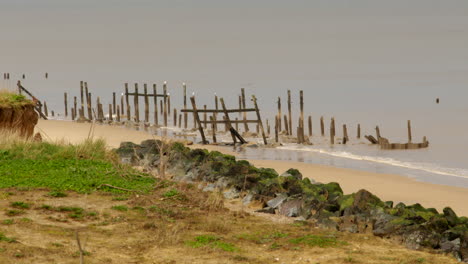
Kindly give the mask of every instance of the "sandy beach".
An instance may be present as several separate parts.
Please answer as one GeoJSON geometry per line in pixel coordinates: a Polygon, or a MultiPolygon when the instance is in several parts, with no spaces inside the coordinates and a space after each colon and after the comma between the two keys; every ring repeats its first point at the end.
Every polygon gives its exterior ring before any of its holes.
{"type": "MultiPolygon", "coordinates": [[[[338,182],[342,187],[345,193],[355,192],[361,189],[366,189],[375,194],[384,200],[390,200],[407,204],[419,203],[426,207],[434,207],[440,211],[446,206],[452,207],[460,216],[468,216],[468,207],[465,203],[465,199],[468,198],[468,189],[420,182],[398,175],[372,173],[368,172],[306,163],[264,160],[248,160],[256,166],[272,168],[281,173],[290,168],[298,168],[304,176],[308,177],[320,182],[338,182]]],[[[138,143],[145,139],[156,138],[143,131],[138,131],[116,126],[100,125],[92,125],[88,123],[80,123],[50,120],[46,121],[40,120],[35,130],[41,133],[44,139],[53,141],[62,140],[72,143],[76,143],[85,140],[90,134],[95,138],[104,138],[110,147],[117,147],[123,141],[132,141],[138,143]]],[[[193,147],[205,148],[209,150],[218,150],[226,153],[233,154],[229,149],[220,147],[195,145],[193,147]]]]}

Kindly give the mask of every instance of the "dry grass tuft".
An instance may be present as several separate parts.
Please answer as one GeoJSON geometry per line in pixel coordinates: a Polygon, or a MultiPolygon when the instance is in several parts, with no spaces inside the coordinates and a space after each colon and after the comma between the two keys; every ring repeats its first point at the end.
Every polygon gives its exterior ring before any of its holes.
{"type": "Polygon", "coordinates": [[[224,209],[224,197],[222,193],[218,191],[214,191],[209,194],[207,199],[203,202],[202,207],[203,208],[209,211],[218,211],[222,209],[224,209]]]}

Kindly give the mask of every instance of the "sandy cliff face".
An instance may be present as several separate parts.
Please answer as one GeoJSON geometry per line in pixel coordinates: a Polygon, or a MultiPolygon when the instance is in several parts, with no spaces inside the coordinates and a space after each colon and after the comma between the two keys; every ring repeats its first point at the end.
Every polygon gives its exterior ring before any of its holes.
{"type": "Polygon", "coordinates": [[[23,137],[29,137],[33,136],[34,128],[38,121],[38,115],[35,111],[33,105],[24,105],[26,106],[14,107],[0,107],[0,130],[9,130],[18,134],[23,137]]]}

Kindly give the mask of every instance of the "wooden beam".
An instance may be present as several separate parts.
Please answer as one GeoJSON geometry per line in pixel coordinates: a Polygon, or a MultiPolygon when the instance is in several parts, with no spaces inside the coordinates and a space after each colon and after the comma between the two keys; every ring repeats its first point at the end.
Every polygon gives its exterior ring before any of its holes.
{"type": "Polygon", "coordinates": [[[264,130],[260,113],[257,103],[257,99],[256,99],[255,95],[252,95],[252,99],[254,103],[254,108],[255,106],[258,122],[258,124],[260,128],[260,132],[261,131],[264,143],[266,146],[268,143],[265,134],[264,130]]]}
{"type": "Polygon", "coordinates": [[[197,123],[198,123],[198,127],[201,135],[203,144],[208,144],[208,142],[206,140],[204,132],[203,127],[200,122],[199,116],[198,114],[194,96],[190,97],[190,98],[192,105],[192,106],[194,110],[194,118],[197,123]]]}

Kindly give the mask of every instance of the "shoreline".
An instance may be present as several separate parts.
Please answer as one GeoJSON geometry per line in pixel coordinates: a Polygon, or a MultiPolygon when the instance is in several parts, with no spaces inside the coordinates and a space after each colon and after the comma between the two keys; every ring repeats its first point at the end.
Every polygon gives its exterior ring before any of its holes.
{"type": "MultiPolygon", "coordinates": [[[[464,188],[421,182],[400,175],[390,174],[383,174],[308,163],[285,161],[246,159],[255,166],[273,168],[280,174],[290,168],[296,168],[306,177],[322,182],[338,182],[345,193],[356,192],[361,189],[366,189],[386,201],[403,202],[408,205],[410,204],[419,203],[425,207],[435,207],[440,213],[444,207],[449,206],[460,216],[468,216],[468,208],[464,201],[468,196],[468,188],[464,188]]],[[[87,138],[91,128],[93,128],[91,135],[95,138],[104,138],[109,146],[115,148],[123,141],[132,141],[136,143],[152,138],[157,139],[161,137],[155,135],[151,136],[145,131],[139,131],[116,126],[83,123],[49,120],[40,120],[35,131],[40,132],[44,139],[53,141],[62,140],[71,143],[81,142],[87,138]]],[[[203,148],[211,151],[215,150],[238,157],[235,152],[224,147],[214,146],[209,146],[194,144],[190,148],[203,148]]]]}

